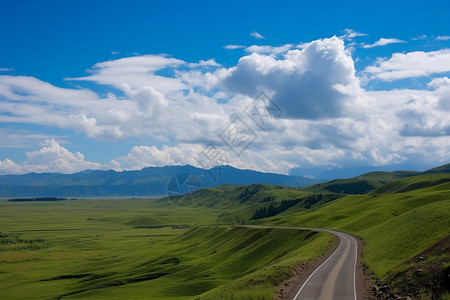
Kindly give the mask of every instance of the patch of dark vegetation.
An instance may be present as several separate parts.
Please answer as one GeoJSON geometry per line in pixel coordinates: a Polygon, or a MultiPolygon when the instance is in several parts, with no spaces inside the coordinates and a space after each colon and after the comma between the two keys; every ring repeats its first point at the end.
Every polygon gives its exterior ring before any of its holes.
{"type": "Polygon", "coordinates": [[[147,269],[147,273],[149,268],[150,269],[154,269],[152,270],[159,268],[159,266],[163,265],[164,266],[172,264],[173,265],[177,265],[180,263],[180,259],[176,257],[160,257],[160,258],[153,260],[148,261],[136,267],[137,270],[147,269]]]}
{"type": "Polygon", "coordinates": [[[153,229],[164,228],[181,229],[190,228],[191,226],[186,224],[184,225],[173,225],[167,224],[165,225],[139,225],[133,226],[133,228],[140,229],[153,229]]]}
{"type": "Polygon", "coordinates": [[[180,260],[178,258],[174,257],[170,258],[160,261],[159,264],[173,264],[175,265],[180,263],[180,260]]]}
{"type": "Polygon", "coordinates": [[[92,275],[92,273],[87,273],[85,274],[77,274],[61,275],[45,279],[41,279],[40,281],[48,281],[59,280],[72,279],[76,279],[86,277],[92,275]]]}
{"type": "Polygon", "coordinates": [[[301,206],[306,209],[310,209],[312,206],[320,204],[324,204],[331,201],[341,197],[343,196],[339,194],[329,194],[331,193],[323,194],[318,194],[314,193],[305,198],[303,198],[304,201],[301,206]]]}
{"type": "Polygon", "coordinates": [[[254,184],[244,187],[242,187],[242,192],[238,195],[237,199],[239,200],[239,203],[244,203],[250,200],[251,197],[260,192],[265,191],[270,189],[270,186],[263,184],[254,184]]]}
{"type": "Polygon", "coordinates": [[[167,273],[153,273],[151,274],[146,274],[136,275],[121,279],[116,279],[106,280],[103,282],[93,285],[89,287],[74,291],[58,296],[57,299],[60,299],[64,297],[71,296],[83,293],[94,290],[102,289],[105,288],[121,286],[134,283],[152,280],[157,279],[169,274],[167,273]]]}
{"type": "MultiPolygon", "coordinates": [[[[111,276],[111,274],[98,274],[93,273],[86,276],[81,278],[84,278],[79,281],[81,282],[85,282],[97,280],[106,277],[111,276]]],[[[114,272],[113,274],[115,274],[114,272]]]]}
{"type": "Polygon", "coordinates": [[[269,217],[274,216],[284,211],[298,203],[303,199],[292,199],[290,200],[282,200],[279,205],[273,204],[273,203],[268,207],[262,207],[258,209],[257,209],[255,213],[251,219],[255,220],[269,217]]]}
{"type": "MultiPolygon", "coordinates": [[[[49,197],[48,197],[38,197],[34,198],[20,198],[8,199],[9,202],[24,202],[41,201],[65,201],[69,199],[65,198],[49,197]]],[[[71,200],[75,200],[77,199],[73,199],[71,200]]]]}
{"type": "Polygon", "coordinates": [[[1,233],[0,231],[0,247],[0,251],[6,251],[17,250],[17,251],[24,250],[35,250],[44,249],[52,246],[53,244],[50,242],[46,242],[42,237],[36,238],[22,238],[19,234],[15,234],[1,233]]]}
{"type": "Polygon", "coordinates": [[[275,216],[284,211],[300,203],[301,208],[309,209],[313,206],[317,204],[323,204],[341,197],[339,194],[318,194],[314,193],[309,195],[306,197],[283,200],[277,204],[272,203],[267,207],[262,207],[256,210],[255,214],[250,218],[253,220],[271,217],[275,216]]]}
{"type": "MultiPolygon", "coordinates": [[[[325,185],[324,188],[325,189],[334,193],[355,194],[365,194],[375,189],[375,186],[370,183],[369,181],[365,180],[361,180],[359,181],[351,182],[337,183],[334,181],[329,182],[329,184],[325,185]]],[[[338,181],[342,181],[344,180],[340,180],[338,181]]]]}

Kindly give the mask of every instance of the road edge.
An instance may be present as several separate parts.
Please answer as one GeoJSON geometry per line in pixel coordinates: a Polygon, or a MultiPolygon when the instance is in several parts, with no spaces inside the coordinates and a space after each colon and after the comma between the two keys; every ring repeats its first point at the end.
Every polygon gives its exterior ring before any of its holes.
{"type": "MultiPolygon", "coordinates": [[[[272,228],[296,230],[306,230],[320,232],[326,232],[331,233],[334,237],[334,244],[323,254],[314,260],[308,262],[304,262],[297,265],[290,271],[294,275],[281,283],[274,294],[273,299],[278,300],[293,300],[295,297],[298,290],[313,272],[319,267],[333,254],[340,244],[340,238],[332,232],[339,232],[334,230],[328,229],[316,228],[284,226],[256,225],[238,225],[234,227],[261,228],[272,228]],[[300,274],[296,275],[295,268],[298,267],[303,270],[300,274]],[[295,280],[295,284],[285,285],[290,280],[295,280]],[[280,294],[280,289],[289,290],[289,292],[280,294]]],[[[356,296],[358,300],[367,299],[374,299],[370,297],[370,291],[372,278],[370,275],[370,271],[362,264],[364,243],[362,239],[356,236],[342,232],[340,232],[351,237],[355,239],[357,244],[357,253],[355,271],[355,282],[356,296]]]]}
{"type": "Polygon", "coordinates": [[[333,254],[340,244],[339,239],[336,235],[333,235],[333,240],[330,244],[327,250],[318,257],[313,260],[305,262],[298,264],[291,269],[292,276],[283,282],[278,286],[277,290],[274,295],[274,300],[292,300],[295,296],[297,292],[299,287],[302,286],[309,276],[325,261],[333,254]]]}
{"type": "MultiPolygon", "coordinates": [[[[335,234],[335,243],[323,254],[314,260],[312,261],[301,263],[295,266],[291,271],[293,276],[282,283],[278,288],[274,295],[274,300],[293,300],[295,297],[299,288],[305,283],[313,272],[332,255],[339,245],[339,237],[335,234]],[[301,273],[296,272],[296,268],[300,268],[303,269],[301,273]],[[285,291],[284,293],[280,293],[281,290],[285,291]]],[[[347,234],[356,240],[357,246],[357,253],[355,271],[355,281],[356,295],[357,299],[375,299],[369,296],[371,295],[372,277],[370,271],[362,264],[364,243],[361,238],[347,234]]],[[[315,230],[306,228],[298,230],[315,230]]],[[[325,230],[326,233],[331,231],[325,230]]],[[[325,231],[321,229],[317,231],[325,231]]]]}

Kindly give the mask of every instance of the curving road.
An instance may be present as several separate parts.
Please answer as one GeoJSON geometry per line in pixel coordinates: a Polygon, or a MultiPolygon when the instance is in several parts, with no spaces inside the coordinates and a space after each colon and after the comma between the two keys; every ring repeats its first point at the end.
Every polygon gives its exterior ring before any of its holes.
{"type": "Polygon", "coordinates": [[[311,274],[299,289],[293,299],[297,300],[344,300],[357,299],[356,286],[356,267],[358,251],[357,248],[357,241],[352,236],[339,232],[327,230],[319,230],[332,233],[339,237],[340,243],[338,247],[332,255],[311,274]]]}
{"type": "Polygon", "coordinates": [[[339,245],[329,258],[318,267],[314,271],[298,289],[292,299],[295,300],[357,300],[356,281],[356,271],[358,252],[357,242],[355,238],[344,233],[330,230],[313,228],[287,227],[265,226],[253,226],[249,225],[244,227],[269,228],[276,228],[300,230],[308,230],[329,232],[337,236],[340,241],[339,245]]]}

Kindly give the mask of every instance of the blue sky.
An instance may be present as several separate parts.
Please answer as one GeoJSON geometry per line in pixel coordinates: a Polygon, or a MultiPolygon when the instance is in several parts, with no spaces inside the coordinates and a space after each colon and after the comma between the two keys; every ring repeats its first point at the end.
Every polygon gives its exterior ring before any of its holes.
{"type": "Polygon", "coordinates": [[[139,169],[143,167],[179,164],[210,166],[224,161],[210,160],[204,162],[206,151],[212,151],[236,167],[283,173],[295,171],[308,176],[308,170],[367,166],[421,169],[448,162],[450,147],[450,52],[450,3],[446,1],[378,1],[374,3],[323,1],[318,4],[298,1],[96,1],[5,1],[0,1],[0,135],[0,173],[53,172],[71,173],[87,169],[139,169]],[[263,126],[257,126],[247,109],[273,102],[280,108],[280,115],[267,115],[263,126]],[[230,129],[247,129],[242,144],[230,146],[230,129]],[[254,99],[262,91],[270,100],[254,99]]]}

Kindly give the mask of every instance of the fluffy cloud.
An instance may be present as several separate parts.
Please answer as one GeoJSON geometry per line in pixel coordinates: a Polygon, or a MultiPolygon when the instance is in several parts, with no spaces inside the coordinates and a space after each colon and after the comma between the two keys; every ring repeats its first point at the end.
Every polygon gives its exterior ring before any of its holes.
{"type": "Polygon", "coordinates": [[[359,82],[355,75],[354,63],[342,40],[335,37],[328,39],[318,40],[308,44],[301,50],[297,49],[288,51],[281,60],[268,55],[263,55],[255,53],[241,58],[236,66],[226,71],[222,80],[223,85],[229,90],[249,96],[256,96],[259,90],[266,90],[272,94],[272,98],[284,111],[284,117],[296,119],[310,119],[337,118],[344,114],[345,107],[359,91],[359,82]]]}
{"type": "Polygon", "coordinates": [[[79,152],[73,153],[60,145],[54,139],[44,141],[41,149],[37,150],[38,151],[27,152],[27,158],[22,164],[17,164],[9,159],[5,159],[4,161],[0,161],[0,173],[7,174],[17,174],[31,172],[43,173],[45,172],[68,173],[72,173],[82,171],[88,169],[104,169],[109,167],[107,166],[103,166],[99,163],[86,161],[83,154],[79,152]]]}
{"type": "Polygon", "coordinates": [[[25,168],[19,165],[18,165],[9,159],[7,158],[3,161],[0,160],[0,174],[22,174],[27,172],[31,172],[31,170],[26,170],[25,172],[25,168]]]}
{"type": "Polygon", "coordinates": [[[380,39],[372,44],[367,45],[363,45],[363,48],[367,49],[381,46],[385,46],[390,44],[399,43],[406,43],[405,41],[394,38],[380,38],[380,39]]]}
{"type": "Polygon", "coordinates": [[[408,101],[403,104],[398,113],[398,115],[402,122],[402,127],[399,133],[405,136],[420,137],[437,137],[450,136],[450,120],[449,116],[450,108],[450,79],[444,77],[442,78],[434,78],[428,85],[436,89],[431,93],[417,97],[410,97],[408,101]]]}
{"type": "Polygon", "coordinates": [[[400,163],[408,160],[409,159],[397,153],[390,153],[384,156],[382,154],[378,148],[374,147],[371,151],[370,153],[374,163],[374,165],[378,166],[382,166],[390,164],[398,164],[400,163]]]}
{"type": "Polygon", "coordinates": [[[114,95],[110,94],[105,98],[101,98],[95,93],[89,90],[60,88],[32,77],[20,76],[0,76],[0,96],[3,100],[0,112],[0,122],[28,123],[70,129],[81,132],[90,137],[104,139],[116,140],[125,137],[120,127],[122,121],[121,116],[129,114],[137,110],[135,101],[124,100],[118,101],[114,95]]]}
{"type": "MultiPolygon", "coordinates": [[[[169,136],[189,140],[201,139],[205,136],[212,135],[212,130],[219,130],[216,126],[205,124],[205,120],[221,120],[225,123],[228,117],[214,99],[191,91],[185,92],[164,92],[158,89],[156,85],[151,84],[131,87],[125,83],[122,86],[126,92],[125,96],[117,97],[112,93],[103,98],[89,90],[60,88],[32,77],[20,76],[0,76],[0,96],[2,103],[0,110],[0,122],[34,124],[73,130],[94,139],[105,140],[121,140],[136,136],[169,136]]],[[[139,76],[141,71],[138,67],[136,74],[124,73],[124,77],[120,79],[120,72],[115,75],[118,82],[126,82],[130,77],[139,76]]],[[[194,68],[216,68],[217,64],[212,60],[199,62],[194,68]]],[[[179,82],[179,86],[184,86],[183,79],[180,74],[180,78],[171,78],[179,82]]],[[[108,61],[108,65],[116,65],[108,61]]]]}
{"type": "Polygon", "coordinates": [[[89,76],[76,78],[68,78],[68,80],[91,81],[101,84],[107,85],[111,85],[127,93],[131,90],[150,85],[162,92],[166,93],[181,90],[187,88],[177,79],[154,74],[155,72],[163,69],[176,67],[186,63],[185,62],[174,58],[156,55],[144,55],[140,56],[130,57],[98,63],[93,67],[89,76]]]}
{"type": "Polygon", "coordinates": [[[450,85],[450,79],[447,77],[442,77],[440,78],[435,78],[431,80],[428,84],[428,86],[433,87],[438,87],[448,85],[450,85]]]}
{"type": "Polygon", "coordinates": [[[389,81],[407,78],[426,76],[437,73],[444,73],[450,71],[450,50],[448,49],[428,52],[419,51],[406,53],[394,53],[390,59],[380,59],[375,66],[368,66],[364,71],[373,77],[380,80],[389,81]]]}
{"type": "Polygon", "coordinates": [[[445,114],[446,113],[450,111],[450,79],[447,77],[444,77],[440,78],[436,78],[432,80],[428,83],[428,86],[436,88],[435,89],[435,94],[438,99],[439,99],[438,106],[439,110],[443,110],[445,114]]]}
{"type": "MultiPolygon", "coordinates": [[[[373,99],[377,99],[376,105],[372,105],[370,118],[374,118],[388,122],[389,131],[381,131],[381,128],[375,128],[376,132],[383,134],[379,137],[381,141],[383,135],[391,137],[385,140],[390,142],[394,141],[390,148],[394,148],[394,142],[398,150],[408,143],[406,139],[415,139],[420,138],[424,141],[428,138],[440,138],[447,142],[450,142],[450,119],[448,116],[450,96],[450,85],[446,84],[446,78],[441,78],[430,81],[430,85],[435,87],[433,91],[423,90],[405,90],[385,91],[371,92],[367,94],[373,99]],[[399,136],[391,136],[394,134],[399,136]]],[[[374,132],[369,135],[373,136],[374,132]]]]}

